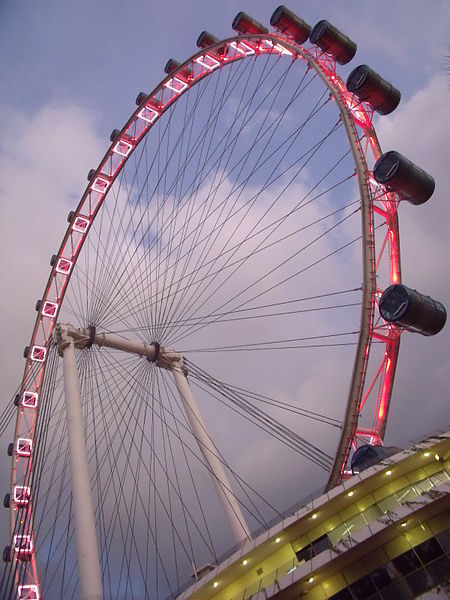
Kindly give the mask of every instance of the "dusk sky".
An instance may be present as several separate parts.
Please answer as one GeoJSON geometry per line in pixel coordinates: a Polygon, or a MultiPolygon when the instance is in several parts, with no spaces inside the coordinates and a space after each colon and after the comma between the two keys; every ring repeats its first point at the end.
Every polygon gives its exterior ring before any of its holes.
{"type": "MultiPolygon", "coordinates": [[[[67,2],[18,0],[0,5],[1,90],[0,183],[1,262],[0,271],[2,341],[0,366],[2,385],[1,410],[13,399],[21,380],[24,365],[23,348],[28,344],[35,318],[34,303],[40,298],[50,272],[49,259],[57,250],[67,226],[67,213],[76,206],[84,190],[89,169],[97,166],[109,144],[110,131],[121,127],[135,108],[136,93],[153,89],[164,76],[163,68],[170,57],[183,61],[197,50],[195,40],[204,28],[221,39],[232,35],[231,22],[238,11],[243,10],[267,26],[276,4],[263,0],[230,1],[182,0],[120,2],[115,0],[67,2]]],[[[344,80],[356,64],[368,64],[399,88],[403,96],[397,110],[389,116],[376,116],[376,127],[383,151],[397,149],[435,177],[436,191],[428,203],[417,207],[403,202],[399,210],[403,282],[450,307],[448,165],[450,64],[448,43],[450,6],[446,0],[384,0],[369,2],[351,0],[332,2],[293,2],[287,6],[312,25],[325,17],[358,43],[356,59],[338,70],[344,80]]],[[[444,330],[434,338],[405,333],[402,340],[385,443],[397,446],[449,427],[450,338],[448,322],[444,330]]],[[[13,433],[13,425],[1,443],[1,495],[8,490],[10,463],[5,451],[13,433]]],[[[5,510],[0,529],[3,533],[7,519],[5,510]]]]}

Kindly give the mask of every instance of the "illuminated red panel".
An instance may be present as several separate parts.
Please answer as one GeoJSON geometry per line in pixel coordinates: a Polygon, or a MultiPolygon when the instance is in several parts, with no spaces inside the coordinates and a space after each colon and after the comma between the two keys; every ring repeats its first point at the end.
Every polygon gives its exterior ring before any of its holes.
{"type": "Polygon", "coordinates": [[[389,372],[391,364],[391,359],[388,358],[385,373],[385,378],[382,389],[380,405],[378,413],[378,417],[381,421],[385,414],[386,402],[386,396],[389,389],[389,385],[390,377],[389,372]]]}
{"type": "Polygon", "coordinates": [[[29,503],[30,495],[30,487],[20,486],[15,486],[14,491],[14,502],[19,506],[25,506],[29,503]]]}
{"type": "Polygon", "coordinates": [[[239,44],[235,42],[231,42],[230,46],[236,50],[239,53],[247,56],[255,54],[255,50],[250,46],[244,42],[239,42],[239,44]]]}
{"type": "Polygon", "coordinates": [[[197,60],[195,61],[203,67],[210,71],[212,71],[218,67],[220,66],[220,61],[207,54],[205,56],[201,56],[196,59],[197,60]]]}
{"type": "Polygon", "coordinates": [[[33,392],[25,391],[22,396],[22,405],[28,408],[37,408],[38,402],[38,394],[33,392]]]}
{"type": "Polygon", "coordinates": [[[129,156],[133,149],[133,145],[129,142],[122,139],[120,139],[115,145],[113,149],[114,152],[122,156],[127,157],[129,156]]]}
{"type": "Polygon", "coordinates": [[[34,584],[30,584],[26,585],[18,585],[18,596],[19,600],[40,600],[40,595],[38,586],[34,584]]]}
{"type": "Polygon", "coordinates": [[[58,273],[64,274],[66,275],[70,273],[73,263],[69,260],[65,258],[59,258],[55,269],[58,273]]]}
{"type": "Polygon", "coordinates": [[[164,86],[179,94],[185,90],[189,87],[188,83],[185,82],[175,77],[164,84],[164,86]]]}
{"type": "Polygon", "coordinates": [[[41,313],[42,315],[50,318],[54,318],[57,312],[59,305],[55,303],[49,301],[45,301],[43,305],[41,313]]]}
{"type": "Polygon", "coordinates": [[[14,535],[14,548],[15,552],[22,556],[31,554],[33,550],[33,541],[31,535],[14,535]]]}
{"type": "Polygon", "coordinates": [[[45,347],[35,345],[35,346],[32,347],[31,355],[30,357],[32,361],[40,362],[44,362],[46,358],[46,353],[47,351],[45,347]]]}
{"type": "Polygon", "coordinates": [[[96,177],[92,185],[91,186],[91,190],[98,192],[102,194],[105,193],[108,188],[110,184],[109,180],[103,177],[99,176],[97,177],[96,177]]]}
{"type": "Polygon", "coordinates": [[[138,117],[147,122],[152,123],[156,120],[155,119],[159,116],[159,113],[155,110],[149,107],[145,106],[144,106],[138,114],[138,117]]]}
{"type": "Polygon", "coordinates": [[[73,230],[84,234],[87,230],[90,224],[90,222],[89,218],[80,215],[75,218],[72,227],[73,230]]]}
{"type": "Polygon", "coordinates": [[[280,44],[279,43],[275,43],[275,44],[270,40],[263,40],[260,46],[259,46],[261,50],[270,50],[268,51],[274,50],[279,52],[283,55],[287,55],[293,57],[294,53],[280,44]]]}
{"type": "Polygon", "coordinates": [[[32,449],[32,441],[31,439],[23,438],[18,438],[17,441],[16,448],[16,452],[19,456],[28,457],[31,455],[32,449]]]}

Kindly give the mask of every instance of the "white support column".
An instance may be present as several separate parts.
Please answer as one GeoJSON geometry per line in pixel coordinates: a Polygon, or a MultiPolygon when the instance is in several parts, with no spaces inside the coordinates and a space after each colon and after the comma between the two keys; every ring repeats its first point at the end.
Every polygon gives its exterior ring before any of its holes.
{"type": "Polygon", "coordinates": [[[64,352],[64,360],[66,360],[65,340],[71,340],[71,344],[78,348],[85,348],[94,344],[99,347],[106,347],[134,354],[148,359],[158,367],[163,368],[173,373],[175,383],[182,400],[192,431],[198,442],[201,451],[210,468],[212,479],[237,544],[246,539],[252,539],[238,503],[232,492],[224,467],[217,455],[217,451],[208,433],[197,404],[191,390],[184,371],[182,355],[176,352],[166,350],[157,343],[147,344],[141,341],[134,341],[109,333],[100,333],[91,328],[75,328],[70,325],[57,324],[55,331],[55,337],[61,352],[61,347],[64,352]]]}
{"type": "Polygon", "coordinates": [[[250,533],[243,516],[239,505],[231,490],[229,482],[222,463],[217,456],[217,450],[214,446],[211,439],[208,434],[200,412],[186,377],[180,365],[172,367],[172,371],[175,383],[185,408],[188,419],[192,430],[197,440],[203,455],[211,470],[212,478],[218,495],[237,543],[241,542],[245,539],[251,539],[250,533]]]}
{"type": "Polygon", "coordinates": [[[103,600],[103,594],[96,535],[93,504],[91,493],[82,414],[80,390],[73,339],[68,338],[58,345],[63,355],[64,386],[67,416],[67,422],[71,467],[72,490],[80,588],[80,600],[103,600]]]}

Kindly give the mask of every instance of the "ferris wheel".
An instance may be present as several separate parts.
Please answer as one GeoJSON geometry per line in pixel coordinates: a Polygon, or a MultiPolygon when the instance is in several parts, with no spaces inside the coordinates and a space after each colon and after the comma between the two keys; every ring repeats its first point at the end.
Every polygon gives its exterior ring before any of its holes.
{"type": "Polygon", "coordinates": [[[387,421],[401,334],[406,328],[431,336],[443,327],[446,313],[442,305],[402,284],[397,210],[400,200],[422,205],[434,192],[433,178],[396,151],[382,152],[373,125],[374,112],[390,114],[400,102],[400,92],[366,65],[356,66],[344,84],[335,67],[352,61],[357,45],[325,20],[312,28],[283,6],[271,18],[272,31],[240,12],[232,24],[237,34],[222,41],[204,31],[197,40],[199,51],[182,63],[169,59],[163,80],[149,93],[140,93],[128,122],[111,133],[111,143],[97,168],[89,171],[87,187],[77,207],[68,216],[68,228],[51,262],[51,272],[41,299],[36,304],[37,317],[29,346],[24,350],[25,371],[15,403],[16,431],[7,452],[12,456],[11,489],[3,501],[11,516],[11,538],[3,554],[5,598],[122,598],[172,598],[190,576],[199,579],[230,545],[252,538],[255,531],[282,517],[283,507],[305,495],[304,480],[332,487],[351,475],[351,452],[365,444],[382,445],[387,421]]]}

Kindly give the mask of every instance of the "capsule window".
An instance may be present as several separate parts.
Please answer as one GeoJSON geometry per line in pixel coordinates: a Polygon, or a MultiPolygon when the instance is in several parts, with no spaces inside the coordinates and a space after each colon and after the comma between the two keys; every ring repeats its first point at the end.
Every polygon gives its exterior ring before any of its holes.
{"type": "Polygon", "coordinates": [[[57,312],[59,305],[55,303],[49,301],[45,301],[42,306],[42,310],[41,313],[42,315],[50,318],[54,318],[57,312]]]}
{"type": "Polygon", "coordinates": [[[29,503],[30,495],[30,488],[25,486],[15,486],[14,491],[14,502],[19,506],[23,506],[28,504],[29,503]]]}
{"type": "Polygon", "coordinates": [[[87,230],[89,226],[90,222],[89,218],[85,217],[81,215],[78,215],[75,219],[73,223],[72,228],[73,230],[84,234],[87,230]]]}
{"type": "Polygon", "coordinates": [[[36,408],[38,404],[38,394],[33,392],[25,391],[22,396],[22,404],[24,407],[31,408],[36,408]]]}
{"type": "Polygon", "coordinates": [[[102,194],[106,193],[107,190],[110,184],[110,182],[104,177],[99,176],[97,177],[96,177],[92,185],[91,186],[91,190],[102,194]]]}
{"type": "Polygon", "coordinates": [[[62,257],[58,259],[55,269],[56,271],[57,272],[61,274],[67,275],[70,273],[72,266],[72,261],[62,257]]]}
{"type": "Polygon", "coordinates": [[[28,457],[31,455],[32,449],[32,441],[31,439],[23,438],[18,438],[16,445],[16,451],[17,455],[24,457],[28,457]]]}
{"type": "Polygon", "coordinates": [[[35,345],[35,346],[32,347],[31,355],[30,357],[32,361],[39,362],[44,362],[46,358],[46,353],[47,351],[45,347],[35,345]]]}
{"type": "Polygon", "coordinates": [[[33,543],[31,535],[14,535],[14,547],[15,551],[20,555],[24,555],[29,554],[33,551],[33,543]]]}
{"type": "Polygon", "coordinates": [[[40,600],[39,589],[37,585],[31,584],[24,585],[18,585],[18,594],[19,600],[40,600]]]}

